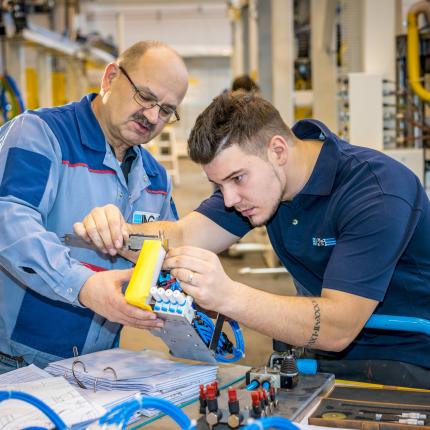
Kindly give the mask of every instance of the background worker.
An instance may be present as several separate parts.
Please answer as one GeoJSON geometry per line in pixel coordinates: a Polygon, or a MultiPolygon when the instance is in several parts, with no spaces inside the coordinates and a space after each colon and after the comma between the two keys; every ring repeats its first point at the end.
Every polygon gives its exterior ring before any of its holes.
{"type": "Polygon", "coordinates": [[[219,312],[271,337],[293,345],[317,350],[322,370],[332,370],[337,377],[406,386],[430,388],[430,337],[421,334],[362,329],[372,313],[430,318],[430,206],[428,198],[417,177],[406,167],[381,153],[367,148],[352,146],[339,138],[320,122],[312,120],[300,121],[290,130],[270,103],[255,95],[240,93],[224,93],[216,98],[198,118],[188,141],[190,158],[202,166],[209,180],[221,188],[194,211],[176,223],[163,222],[141,227],[126,225],[118,210],[112,205],[93,210],[82,222],[75,225],[76,233],[115,253],[115,243],[121,244],[126,232],[164,230],[172,245],[164,264],[181,282],[182,287],[201,307],[219,312]],[[281,296],[254,289],[228,277],[215,253],[227,247],[254,227],[265,224],[275,252],[298,284],[298,296],[281,296]]]}
{"type": "Polygon", "coordinates": [[[237,77],[233,80],[231,89],[232,91],[236,91],[241,90],[247,92],[259,92],[260,90],[259,86],[258,85],[249,75],[245,74],[237,77]]]}
{"type": "Polygon", "coordinates": [[[171,197],[171,181],[165,169],[141,146],[157,136],[166,124],[179,118],[176,110],[186,93],[188,82],[186,67],[177,53],[164,44],[156,41],[145,41],[134,44],[104,70],[99,94],[89,94],[77,102],[64,106],[25,112],[1,128],[0,183],[0,371],[10,370],[26,363],[34,363],[42,367],[51,361],[71,356],[75,346],[79,354],[110,348],[118,342],[121,325],[149,328],[161,325],[153,314],[127,304],[122,294],[123,282],[130,278],[132,270],[105,272],[101,270],[131,268],[131,263],[107,252],[66,246],[60,241],[61,236],[72,231],[72,225],[96,206],[115,204],[129,222],[144,222],[147,218],[173,220],[178,218],[171,197]]]}

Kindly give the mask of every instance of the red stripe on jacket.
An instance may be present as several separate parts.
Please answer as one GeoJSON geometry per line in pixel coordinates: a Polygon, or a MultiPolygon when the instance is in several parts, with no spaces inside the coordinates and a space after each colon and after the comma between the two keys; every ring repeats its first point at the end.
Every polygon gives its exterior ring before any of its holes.
{"type": "Polygon", "coordinates": [[[166,195],[169,194],[165,191],[161,190],[154,190],[146,189],[147,192],[153,194],[159,194],[166,195]]]}
{"type": "Polygon", "coordinates": [[[62,164],[66,165],[69,167],[85,167],[91,172],[105,174],[114,174],[117,173],[113,170],[102,170],[92,169],[85,163],[75,163],[71,164],[70,161],[66,160],[62,160],[62,164]]]}
{"type": "Polygon", "coordinates": [[[81,262],[81,264],[90,269],[96,272],[98,272],[107,271],[108,269],[85,262],[81,262]]]}

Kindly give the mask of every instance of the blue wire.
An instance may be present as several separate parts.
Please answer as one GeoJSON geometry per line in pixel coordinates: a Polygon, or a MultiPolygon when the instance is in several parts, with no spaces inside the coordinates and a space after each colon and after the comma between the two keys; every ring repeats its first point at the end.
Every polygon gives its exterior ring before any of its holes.
{"type": "Polygon", "coordinates": [[[29,394],[23,392],[15,391],[0,391],[0,402],[9,399],[15,399],[23,401],[30,404],[34,406],[46,415],[52,422],[58,430],[68,430],[69,428],[54,410],[47,405],[42,401],[35,397],[29,394]]]}
{"type": "Polygon", "coordinates": [[[150,408],[155,408],[168,415],[175,421],[184,429],[194,429],[195,426],[186,414],[178,407],[170,402],[163,399],[159,399],[154,397],[143,397],[141,403],[141,407],[150,408]]]}
{"type": "Polygon", "coordinates": [[[195,425],[181,409],[172,403],[166,400],[153,397],[139,397],[141,396],[117,406],[99,419],[99,424],[117,424],[122,430],[126,426],[128,421],[135,412],[143,408],[152,408],[157,409],[169,416],[183,429],[191,430],[195,429],[195,425]],[[114,409],[117,413],[112,415],[114,409]]]}
{"type": "MultiPolygon", "coordinates": [[[[228,352],[226,349],[227,338],[222,332],[216,349],[215,357],[217,361],[224,363],[228,363],[237,361],[244,357],[244,344],[242,331],[236,321],[228,321],[231,327],[235,338],[236,345],[233,349],[232,357],[227,357],[228,352]]],[[[193,325],[195,329],[205,344],[209,346],[211,340],[215,329],[213,321],[205,314],[201,312],[196,312],[197,318],[194,320],[193,325]]],[[[158,278],[158,284],[162,286],[163,284],[172,280],[170,272],[165,271],[161,271],[158,278]]],[[[169,285],[169,289],[173,291],[178,290],[183,291],[180,286],[180,282],[176,280],[174,283],[169,285]]]]}
{"type": "Polygon", "coordinates": [[[259,382],[256,380],[251,381],[246,387],[246,390],[251,391],[252,391],[258,388],[259,386],[259,382]]]}
{"type": "Polygon", "coordinates": [[[121,412],[126,402],[115,406],[108,411],[101,417],[99,419],[99,424],[103,424],[109,421],[119,413],[121,412]]]}
{"type": "Polygon", "coordinates": [[[299,430],[299,427],[294,424],[287,418],[272,416],[274,417],[265,417],[261,419],[255,421],[248,425],[243,428],[243,430],[259,430],[273,428],[283,430],[299,430]]]}
{"type": "MultiPolygon", "coordinates": [[[[244,345],[243,337],[241,329],[236,321],[228,321],[231,327],[235,337],[236,346],[233,349],[232,357],[225,357],[229,353],[225,349],[225,347],[227,340],[223,333],[221,335],[217,346],[215,358],[220,362],[227,363],[237,361],[243,357],[244,345]]],[[[201,312],[196,312],[197,318],[194,323],[194,327],[204,342],[205,342],[208,346],[212,338],[215,327],[213,321],[205,314],[201,312]]]]}
{"type": "Polygon", "coordinates": [[[25,109],[22,97],[18,87],[16,83],[12,77],[8,74],[5,74],[4,77],[5,79],[12,89],[18,103],[19,108],[21,113],[25,110],[25,109]]]}
{"type": "Polygon", "coordinates": [[[10,106],[7,100],[6,95],[6,90],[3,85],[2,87],[1,85],[0,99],[0,103],[3,119],[4,122],[7,122],[9,120],[8,113],[10,110],[10,106]]]}
{"type": "Polygon", "coordinates": [[[27,427],[22,430],[47,430],[46,428],[42,427],[35,427],[31,426],[33,427],[27,427]]]}
{"type": "Polygon", "coordinates": [[[134,413],[140,409],[140,402],[136,400],[132,400],[129,405],[124,408],[118,415],[116,420],[114,420],[114,423],[118,424],[121,428],[125,428],[127,424],[130,419],[134,414],[134,413]]]}
{"type": "Polygon", "coordinates": [[[262,386],[266,391],[269,391],[270,387],[270,382],[266,380],[267,381],[263,381],[262,386]]]}

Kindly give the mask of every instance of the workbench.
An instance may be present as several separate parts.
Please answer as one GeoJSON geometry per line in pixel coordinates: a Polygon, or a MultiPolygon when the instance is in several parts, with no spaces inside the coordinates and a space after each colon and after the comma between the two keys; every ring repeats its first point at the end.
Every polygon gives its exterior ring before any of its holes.
{"type": "MultiPolygon", "coordinates": [[[[307,413],[317,405],[321,395],[326,393],[334,386],[334,375],[328,374],[319,374],[315,375],[301,375],[298,386],[290,391],[280,391],[278,394],[279,403],[278,410],[280,415],[287,416],[295,422],[300,422],[305,418],[307,413]]],[[[218,376],[219,387],[221,391],[226,389],[230,386],[245,387],[245,374],[250,367],[232,364],[224,365],[219,363],[218,376]]],[[[161,414],[151,418],[143,417],[138,421],[129,425],[127,429],[131,430],[140,429],[175,430],[179,428],[175,422],[169,417],[161,414]]],[[[192,419],[197,419],[201,416],[198,411],[199,407],[198,398],[182,407],[185,414],[192,419]]]]}

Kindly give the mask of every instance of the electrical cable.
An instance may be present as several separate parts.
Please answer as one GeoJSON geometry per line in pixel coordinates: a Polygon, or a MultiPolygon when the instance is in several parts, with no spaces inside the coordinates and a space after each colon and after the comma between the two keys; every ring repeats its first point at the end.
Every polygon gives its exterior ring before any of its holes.
{"type": "Polygon", "coordinates": [[[35,397],[29,394],[23,392],[15,391],[0,391],[0,402],[5,400],[12,399],[20,400],[24,402],[28,403],[34,406],[50,419],[55,426],[59,430],[68,430],[69,428],[54,410],[42,401],[35,397]]]}
{"type": "MultiPolygon", "coordinates": [[[[220,362],[225,363],[230,363],[240,360],[244,355],[244,343],[242,331],[236,321],[228,321],[233,332],[235,339],[235,345],[232,344],[226,335],[222,331],[215,352],[215,359],[220,362]]],[[[205,344],[209,347],[215,331],[215,326],[211,318],[202,312],[196,311],[194,319],[192,323],[194,328],[205,344]]],[[[169,271],[161,271],[158,277],[157,286],[167,290],[183,292],[179,282],[176,278],[172,277],[169,271]]]]}
{"type": "Polygon", "coordinates": [[[265,389],[267,391],[271,390],[270,389],[270,385],[271,385],[270,381],[266,380],[264,381],[263,381],[262,385],[263,389],[265,389]]]}
{"type": "Polygon", "coordinates": [[[46,428],[41,427],[37,427],[38,426],[34,427],[27,427],[22,430],[46,430],[46,428]]]}
{"type": "Polygon", "coordinates": [[[260,430],[272,428],[283,430],[299,430],[299,427],[294,424],[287,418],[281,417],[273,416],[271,417],[265,417],[254,421],[243,428],[243,430],[260,430]]]}
{"type": "Polygon", "coordinates": [[[1,107],[4,122],[6,122],[24,111],[25,107],[19,90],[17,85],[11,76],[6,73],[2,76],[0,76],[0,109],[1,107]]]}
{"type": "Polygon", "coordinates": [[[18,112],[21,113],[25,110],[24,103],[19,89],[17,84],[14,79],[10,75],[6,73],[5,78],[8,84],[12,90],[16,98],[17,103],[18,107],[18,112]]]}
{"type": "Polygon", "coordinates": [[[182,429],[191,430],[196,428],[195,423],[177,406],[166,400],[154,397],[143,397],[138,394],[135,398],[115,407],[98,420],[99,425],[116,425],[121,429],[125,428],[130,418],[139,410],[143,408],[151,408],[159,410],[173,419],[182,429]]]}
{"type": "Polygon", "coordinates": [[[296,362],[297,368],[300,374],[309,375],[314,375],[317,373],[318,369],[318,364],[316,360],[314,359],[300,358],[296,360],[296,362]]]}
{"type": "Polygon", "coordinates": [[[252,391],[258,388],[260,384],[256,379],[254,379],[246,386],[246,390],[251,391],[252,391]]]}
{"type": "MultiPolygon", "coordinates": [[[[236,346],[232,345],[225,334],[222,332],[215,352],[215,357],[217,361],[224,363],[234,362],[240,360],[244,355],[244,343],[242,331],[236,321],[228,321],[235,337],[236,346]],[[231,353],[231,357],[227,355],[231,353]]],[[[196,317],[192,324],[206,345],[209,345],[212,338],[215,327],[213,321],[205,314],[201,312],[196,312],[196,317]]]]}

